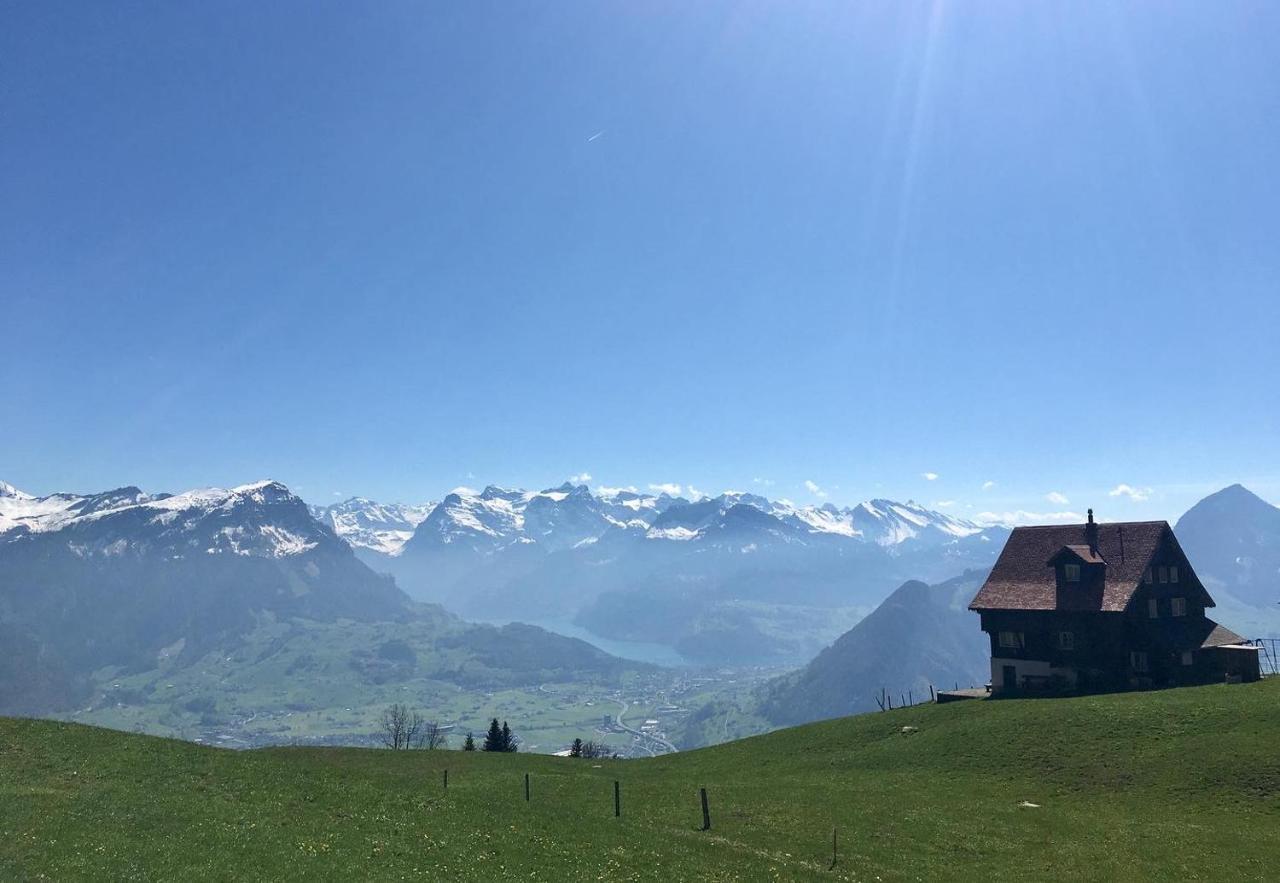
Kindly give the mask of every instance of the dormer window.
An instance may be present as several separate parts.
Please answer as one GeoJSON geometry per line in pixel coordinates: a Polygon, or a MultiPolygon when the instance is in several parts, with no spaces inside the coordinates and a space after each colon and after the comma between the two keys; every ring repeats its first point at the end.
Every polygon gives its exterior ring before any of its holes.
{"type": "Polygon", "coordinates": [[[1080,581],[1081,569],[1079,564],[1066,564],[1064,567],[1064,578],[1066,582],[1073,583],[1077,583],[1080,581]]]}

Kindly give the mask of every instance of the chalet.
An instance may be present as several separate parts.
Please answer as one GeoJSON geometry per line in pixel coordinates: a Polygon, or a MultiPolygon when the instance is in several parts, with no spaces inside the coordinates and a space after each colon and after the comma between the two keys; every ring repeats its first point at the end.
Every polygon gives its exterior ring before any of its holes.
{"type": "Polygon", "coordinates": [[[1205,616],[1205,609],[1216,605],[1190,564],[1167,521],[1095,524],[1091,509],[1086,524],[1021,527],[1014,529],[986,582],[971,603],[991,641],[992,692],[1132,689],[1237,680],[1258,680],[1260,671],[1257,647],[1205,616]]]}

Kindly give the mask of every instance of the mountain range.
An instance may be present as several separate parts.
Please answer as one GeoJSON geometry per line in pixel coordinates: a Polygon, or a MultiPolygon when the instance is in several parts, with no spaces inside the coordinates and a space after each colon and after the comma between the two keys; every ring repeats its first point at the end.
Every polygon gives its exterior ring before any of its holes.
{"type": "Polygon", "coordinates": [[[731,492],[698,500],[626,490],[594,493],[588,486],[568,483],[542,492],[489,486],[479,493],[451,493],[434,507],[396,554],[381,554],[366,546],[361,555],[373,568],[393,575],[406,592],[473,618],[571,622],[606,639],[668,645],[692,662],[803,662],[909,577],[939,580],[994,562],[1008,529],[959,519],[915,504],[876,499],[851,507],[801,506],[748,493],[731,492]]]}
{"type": "MultiPolygon", "coordinates": [[[[34,496],[0,483],[0,713],[35,713],[129,703],[111,684],[143,684],[141,701],[155,702],[170,688],[174,718],[219,721],[212,698],[236,690],[269,690],[280,697],[303,695],[315,709],[373,690],[489,690],[566,679],[611,682],[645,667],[519,620],[572,624],[600,638],[671,647],[691,663],[805,665],[761,690],[754,712],[774,726],[865,709],[879,687],[898,692],[983,677],[983,639],[964,606],[1002,547],[1008,529],[970,523],[909,503],[875,500],[852,507],[803,507],[741,492],[694,500],[628,491],[600,493],[572,483],[537,492],[490,487],[479,493],[453,493],[434,506],[384,505],[357,497],[329,507],[310,507],[279,482],[264,481],[233,488],[155,495],[130,486],[100,493],[34,496]],[[466,623],[459,613],[503,625],[466,623]]],[[[1280,510],[1236,484],[1204,499],[1177,521],[1178,538],[1219,605],[1221,620],[1254,637],[1280,634],[1280,510]]]]}
{"type": "MultiPolygon", "coordinates": [[[[328,626],[339,624],[378,624],[411,631],[421,651],[445,645],[457,671],[476,665],[453,679],[484,686],[474,672],[486,671],[489,683],[521,683],[552,670],[577,676],[618,676],[626,665],[584,642],[537,629],[507,630],[512,653],[493,660],[494,628],[467,624],[436,606],[412,601],[391,579],[368,568],[339,536],[281,483],[265,481],[224,490],[213,488],[179,494],[149,494],[133,487],[86,495],[61,493],[37,498],[6,484],[0,487],[0,646],[0,713],[48,711],[93,701],[105,680],[162,667],[169,671],[201,665],[244,646],[253,634],[291,622],[328,626]]],[[[359,653],[377,653],[376,647],[354,648],[343,677],[362,677],[359,653]]],[[[259,663],[284,645],[278,641],[264,645],[259,663]]],[[[384,628],[382,643],[396,638],[384,628]]]]}

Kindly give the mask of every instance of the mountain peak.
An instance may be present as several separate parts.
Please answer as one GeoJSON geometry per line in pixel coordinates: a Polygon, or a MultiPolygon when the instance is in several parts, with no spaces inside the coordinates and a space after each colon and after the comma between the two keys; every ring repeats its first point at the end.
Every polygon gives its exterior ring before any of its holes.
{"type": "Polygon", "coordinates": [[[0,479],[0,497],[8,497],[18,499],[36,499],[31,495],[26,493],[18,489],[12,485],[0,479]]]}

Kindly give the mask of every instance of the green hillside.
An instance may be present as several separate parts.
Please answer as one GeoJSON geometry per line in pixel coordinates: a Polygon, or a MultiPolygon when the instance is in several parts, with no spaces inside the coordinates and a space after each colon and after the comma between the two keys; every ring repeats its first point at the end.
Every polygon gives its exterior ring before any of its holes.
{"type": "Polygon", "coordinates": [[[1260,683],[1062,700],[979,702],[909,708],[805,726],[704,750],[639,761],[592,762],[539,756],[296,748],[235,752],[63,723],[0,719],[0,879],[422,878],[435,879],[723,879],[1275,879],[1280,855],[1280,678],[1260,683]],[[709,789],[713,829],[701,833],[697,788],[709,789]],[[613,818],[612,780],[622,782],[623,817],[613,818]],[[839,827],[839,863],[830,871],[832,825],[839,827]],[[524,802],[523,774],[531,773],[532,801],[524,802]]]}

